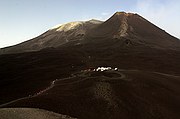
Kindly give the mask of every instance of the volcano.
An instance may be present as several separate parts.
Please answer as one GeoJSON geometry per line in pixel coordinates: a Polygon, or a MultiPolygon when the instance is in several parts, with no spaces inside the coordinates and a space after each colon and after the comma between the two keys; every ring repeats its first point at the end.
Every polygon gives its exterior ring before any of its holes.
{"type": "Polygon", "coordinates": [[[0,107],[7,108],[38,108],[80,119],[115,119],[119,118],[128,119],[176,119],[180,117],[179,111],[180,107],[180,45],[180,41],[163,30],[137,14],[121,12],[116,12],[112,17],[105,21],[95,20],[72,22],[57,26],[48,30],[48,31],[35,38],[13,46],[0,49],[0,107]]]}
{"type": "Polygon", "coordinates": [[[82,44],[79,42],[84,42],[84,40],[88,39],[97,39],[97,42],[99,42],[98,39],[127,39],[125,43],[131,43],[129,42],[139,45],[149,47],[154,47],[162,49],[166,49],[179,50],[180,48],[178,39],[170,35],[163,30],[154,25],[142,17],[137,14],[121,12],[117,12],[110,18],[106,21],[104,22],[97,20],[91,19],[93,20],[86,21],[72,22],[54,27],[41,35],[35,38],[11,47],[3,48],[0,50],[1,54],[7,54],[16,53],[27,52],[38,51],[47,48],[55,48],[60,47],[63,45],[69,44],[70,41],[74,46],[78,41],[79,43],[77,44],[82,44]]]}

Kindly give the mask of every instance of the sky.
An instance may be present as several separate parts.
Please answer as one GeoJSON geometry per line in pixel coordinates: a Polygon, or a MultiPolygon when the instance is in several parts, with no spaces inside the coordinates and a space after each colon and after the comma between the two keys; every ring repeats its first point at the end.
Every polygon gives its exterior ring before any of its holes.
{"type": "Polygon", "coordinates": [[[93,19],[97,19],[105,21],[117,11],[123,11],[128,12],[137,13],[156,25],[172,35],[180,39],[180,33],[178,28],[180,28],[180,13],[179,15],[180,7],[180,0],[0,0],[0,48],[9,46],[14,45],[38,36],[49,29],[56,25],[74,21],[81,21],[93,19]]]}

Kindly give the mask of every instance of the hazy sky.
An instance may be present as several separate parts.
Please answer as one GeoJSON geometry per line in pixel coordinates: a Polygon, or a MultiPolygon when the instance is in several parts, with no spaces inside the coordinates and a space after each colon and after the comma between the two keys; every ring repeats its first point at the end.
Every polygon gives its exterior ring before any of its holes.
{"type": "Polygon", "coordinates": [[[180,33],[178,28],[180,28],[180,0],[0,0],[0,48],[7,46],[13,45],[37,36],[46,31],[57,24],[61,24],[72,21],[86,20],[94,18],[94,19],[105,20],[111,16],[117,11],[134,12],[139,14],[168,32],[176,37],[180,38],[180,33]]]}

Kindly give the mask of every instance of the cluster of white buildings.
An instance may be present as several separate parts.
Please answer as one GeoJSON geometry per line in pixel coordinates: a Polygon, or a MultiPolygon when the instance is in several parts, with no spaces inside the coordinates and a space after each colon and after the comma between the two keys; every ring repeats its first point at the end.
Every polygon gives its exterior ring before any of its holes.
{"type": "Polygon", "coordinates": [[[112,70],[117,71],[119,69],[117,68],[105,67],[99,67],[93,70],[94,71],[103,71],[112,70]]]}
{"type": "Polygon", "coordinates": [[[101,71],[101,72],[110,70],[113,71],[118,71],[118,68],[106,67],[98,67],[95,69],[96,68],[91,68],[83,70],[81,70],[81,72],[85,72],[96,71],[101,71]]]}

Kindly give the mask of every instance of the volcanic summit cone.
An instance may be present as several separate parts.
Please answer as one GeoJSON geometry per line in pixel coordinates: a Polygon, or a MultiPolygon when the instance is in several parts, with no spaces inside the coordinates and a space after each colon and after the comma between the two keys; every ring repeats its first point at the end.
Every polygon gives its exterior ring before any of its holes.
{"type": "Polygon", "coordinates": [[[180,48],[179,43],[180,41],[176,38],[170,35],[163,30],[154,25],[142,17],[137,14],[121,12],[117,12],[109,19],[103,23],[97,26],[96,28],[92,29],[90,33],[89,32],[89,37],[94,38],[113,39],[119,39],[124,38],[128,39],[132,42],[139,45],[143,45],[149,47],[163,48],[168,49],[172,49],[176,50],[180,48]]]}

